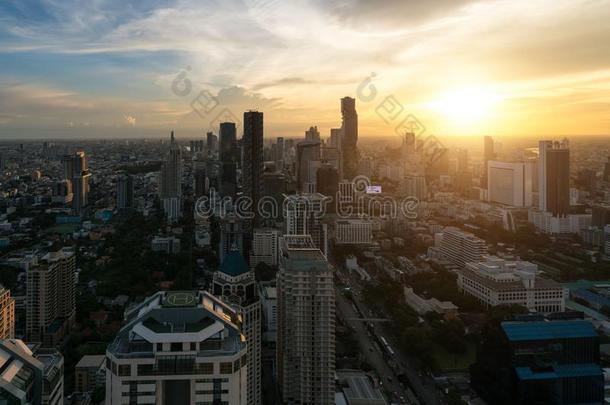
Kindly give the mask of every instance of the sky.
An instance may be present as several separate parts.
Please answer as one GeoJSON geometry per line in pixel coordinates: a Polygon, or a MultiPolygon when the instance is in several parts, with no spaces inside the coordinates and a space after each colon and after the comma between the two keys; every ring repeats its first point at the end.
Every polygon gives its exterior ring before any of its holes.
{"type": "Polygon", "coordinates": [[[355,96],[361,136],[388,136],[409,129],[442,136],[493,135],[501,136],[586,135],[610,134],[610,1],[596,0],[375,0],[330,1],[326,0],[184,0],[170,1],[148,0],[3,0],[0,4],[0,138],[39,137],[160,136],[175,128],[177,136],[192,136],[215,130],[220,120],[241,121],[245,110],[254,109],[265,112],[265,136],[301,136],[308,127],[317,125],[323,137],[340,124],[340,97],[355,96]]]}

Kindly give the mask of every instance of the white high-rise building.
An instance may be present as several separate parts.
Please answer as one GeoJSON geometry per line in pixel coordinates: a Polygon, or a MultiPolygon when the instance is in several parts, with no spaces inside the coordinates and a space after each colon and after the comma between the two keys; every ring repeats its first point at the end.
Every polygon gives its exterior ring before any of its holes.
{"type": "Polygon", "coordinates": [[[262,385],[261,368],[261,306],[254,272],[249,267],[240,253],[234,251],[227,255],[219,269],[214,274],[212,285],[212,292],[234,308],[242,317],[242,331],[245,336],[248,347],[247,354],[248,377],[247,388],[247,404],[252,405],[261,404],[261,389],[262,385]]]}
{"type": "Polygon", "coordinates": [[[326,405],[334,404],[335,340],[335,297],[334,293],[332,267],[309,236],[287,236],[282,237],[281,245],[280,268],[277,277],[278,323],[277,348],[277,375],[283,403],[292,403],[326,405]]]}
{"type": "Polygon", "coordinates": [[[522,162],[504,162],[491,160],[487,162],[488,194],[487,192],[488,201],[516,207],[521,207],[525,206],[525,164],[522,162]]]}
{"type": "Polygon", "coordinates": [[[466,232],[454,227],[446,227],[442,233],[442,238],[440,242],[440,252],[443,258],[448,260],[458,266],[463,267],[466,262],[476,262],[481,261],[483,256],[486,252],[486,245],[485,241],[475,236],[474,234],[466,232]]]}
{"type": "Polygon", "coordinates": [[[105,403],[109,405],[130,404],[184,405],[211,404],[247,405],[247,342],[241,331],[242,318],[233,308],[207,292],[158,292],[134,308],[126,312],[126,323],[106,350],[106,392],[105,403]]]}

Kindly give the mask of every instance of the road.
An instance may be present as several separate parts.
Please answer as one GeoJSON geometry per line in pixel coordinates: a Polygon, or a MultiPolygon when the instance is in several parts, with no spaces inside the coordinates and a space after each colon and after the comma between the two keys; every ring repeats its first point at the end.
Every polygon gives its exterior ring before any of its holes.
{"type": "MultiPolygon", "coordinates": [[[[405,398],[411,397],[399,382],[398,377],[389,366],[379,349],[373,338],[367,330],[364,322],[358,321],[347,321],[346,324],[353,328],[355,337],[367,362],[375,369],[382,380],[383,387],[390,398],[394,402],[398,400],[392,393],[396,393],[405,398]],[[389,376],[392,380],[387,380],[389,376]]],[[[344,296],[340,289],[336,287],[336,306],[338,314],[343,319],[352,318],[357,318],[358,314],[353,308],[351,303],[344,296]]]]}
{"type": "MultiPolygon", "coordinates": [[[[414,391],[421,402],[425,404],[433,405],[442,404],[441,398],[433,380],[425,375],[420,373],[413,365],[412,360],[404,352],[399,344],[392,338],[386,322],[374,322],[373,327],[376,335],[385,337],[389,344],[396,353],[394,360],[397,370],[405,374],[408,380],[410,386],[414,391]]],[[[377,317],[363,301],[362,288],[362,284],[360,280],[355,277],[350,276],[347,272],[341,271],[343,278],[347,279],[351,288],[352,298],[359,311],[367,318],[375,318],[377,317]]],[[[359,336],[363,334],[368,338],[365,326],[362,322],[348,322],[352,326],[356,327],[359,323],[364,330],[364,333],[358,333],[359,336]]],[[[337,305],[339,309],[339,297],[346,301],[341,291],[337,293],[337,305]]],[[[352,314],[355,313],[350,303],[349,308],[352,314]]],[[[387,362],[382,358],[387,369],[389,369],[387,362]]],[[[343,268],[335,265],[335,268],[343,268]]],[[[396,375],[393,371],[391,375],[396,375]]]]}

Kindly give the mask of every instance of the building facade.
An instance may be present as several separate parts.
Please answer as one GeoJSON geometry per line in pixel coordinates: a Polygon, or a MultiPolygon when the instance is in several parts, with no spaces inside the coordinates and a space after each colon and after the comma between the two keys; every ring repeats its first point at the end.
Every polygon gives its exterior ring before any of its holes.
{"type": "Polygon", "coordinates": [[[212,291],[215,296],[219,297],[226,303],[232,306],[242,316],[242,331],[245,336],[248,347],[247,354],[248,379],[247,386],[247,403],[254,405],[261,404],[261,389],[262,385],[261,368],[261,305],[254,273],[248,266],[241,254],[237,252],[231,252],[225,259],[218,271],[213,274],[212,291]]]}
{"type": "Polygon", "coordinates": [[[468,262],[476,262],[481,260],[486,251],[486,245],[485,241],[468,232],[466,232],[454,227],[446,227],[442,233],[442,238],[440,242],[440,253],[445,259],[458,266],[463,267],[468,262]]]}
{"type": "Polygon", "coordinates": [[[29,268],[26,273],[26,336],[29,342],[38,342],[46,346],[53,347],[60,343],[64,336],[74,323],[76,310],[76,260],[74,252],[65,248],[57,251],[47,253],[39,260],[37,265],[29,268]]]}
{"type": "Polygon", "coordinates": [[[482,261],[466,263],[465,268],[459,270],[457,282],[459,291],[475,298],[486,307],[501,305],[520,305],[532,311],[544,313],[561,312],[565,311],[565,302],[568,297],[568,291],[555,281],[539,277],[539,271],[537,265],[526,261],[508,261],[492,256],[485,256],[482,261]]]}
{"type": "Polygon", "coordinates": [[[335,301],[332,268],[309,236],[284,236],[282,240],[282,250],[277,282],[278,322],[277,349],[277,375],[283,403],[317,404],[322,405],[334,404],[335,334],[335,301]]]}
{"type": "Polygon", "coordinates": [[[15,332],[15,299],[11,297],[10,290],[0,285],[0,339],[13,339],[15,332]]]}
{"type": "Polygon", "coordinates": [[[126,324],[106,350],[106,405],[113,405],[134,403],[141,404],[174,405],[218,404],[247,405],[247,343],[241,332],[241,316],[229,306],[208,292],[158,292],[126,313],[126,324]]]}

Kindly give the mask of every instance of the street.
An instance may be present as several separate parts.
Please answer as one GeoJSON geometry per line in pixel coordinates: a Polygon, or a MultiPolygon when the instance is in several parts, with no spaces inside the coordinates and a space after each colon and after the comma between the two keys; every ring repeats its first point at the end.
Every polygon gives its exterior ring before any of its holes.
{"type": "MultiPolygon", "coordinates": [[[[399,373],[405,373],[410,387],[402,388],[398,381],[397,376],[378,349],[377,345],[373,343],[373,339],[367,331],[366,323],[361,321],[348,321],[346,322],[356,330],[359,342],[371,365],[384,377],[383,382],[390,385],[384,388],[390,392],[397,392],[406,399],[411,398],[411,389],[415,392],[420,402],[432,405],[441,404],[440,395],[432,379],[419,372],[412,364],[409,358],[393,338],[388,329],[385,322],[373,322],[373,330],[378,337],[383,336],[396,353],[393,360],[399,373]],[[390,383],[387,379],[388,374],[393,379],[390,383]],[[368,349],[372,346],[374,347],[373,353],[368,349]]],[[[361,313],[367,318],[376,318],[374,314],[363,301],[362,290],[362,281],[342,271],[342,277],[348,280],[353,302],[361,313]]],[[[342,289],[336,287],[337,295],[337,309],[347,318],[358,318],[362,317],[353,308],[351,302],[347,300],[342,289]]]]}

